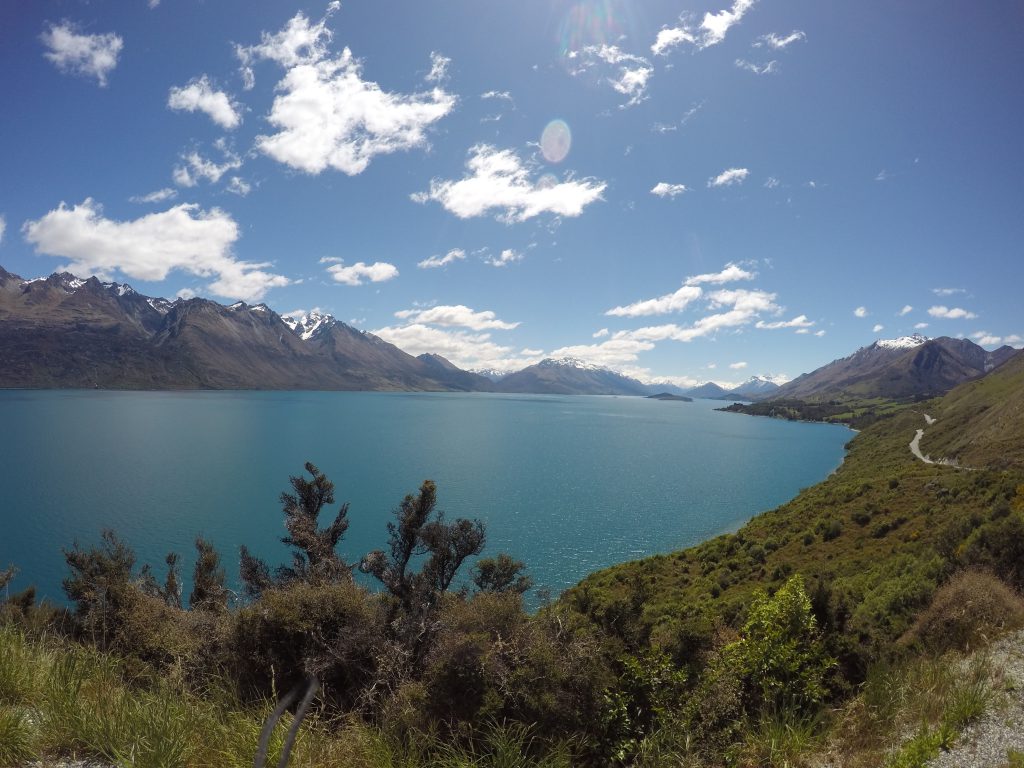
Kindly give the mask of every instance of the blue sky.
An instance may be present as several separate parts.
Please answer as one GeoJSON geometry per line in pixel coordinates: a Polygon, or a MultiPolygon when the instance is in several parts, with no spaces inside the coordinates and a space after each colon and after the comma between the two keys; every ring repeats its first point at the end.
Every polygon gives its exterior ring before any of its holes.
{"type": "Polygon", "coordinates": [[[1024,12],[1016,1],[975,4],[773,2],[766,0],[519,2],[254,2],[250,0],[58,0],[0,4],[0,99],[6,106],[0,125],[0,266],[29,278],[61,268],[129,283],[146,294],[263,301],[282,313],[320,309],[417,353],[434,350],[465,367],[515,369],[545,356],[570,354],[650,379],[738,382],[754,373],[793,377],[879,338],[905,334],[964,335],[987,346],[1022,345],[1024,122],[1024,12]]]}

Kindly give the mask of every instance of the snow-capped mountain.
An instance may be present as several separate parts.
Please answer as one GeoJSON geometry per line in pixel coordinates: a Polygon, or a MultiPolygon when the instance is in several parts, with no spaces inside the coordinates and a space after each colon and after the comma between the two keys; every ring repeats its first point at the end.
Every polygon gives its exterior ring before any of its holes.
{"type": "Polygon", "coordinates": [[[780,387],[780,383],[774,379],[776,377],[761,375],[755,375],[739,386],[726,393],[730,396],[741,396],[757,398],[769,396],[780,387]]]}
{"type": "Polygon", "coordinates": [[[567,357],[558,359],[546,358],[538,363],[503,377],[496,384],[497,391],[503,392],[547,394],[647,395],[654,392],[649,385],[606,368],[575,358],[567,357]]]}
{"type": "Polygon", "coordinates": [[[299,316],[291,315],[282,316],[282,321],[304,340],[308,340],[314,337],[319,331],[328,329],[338,322],[332,315],[313,311],[299,316]]]}
{"type": "Polygon", "coordinates": [[[911,349],[920,346],[931,339],[918,333],[908,336],[904,336],[893,339],[879,339],[873,345],[883,349],[911,349]]]}

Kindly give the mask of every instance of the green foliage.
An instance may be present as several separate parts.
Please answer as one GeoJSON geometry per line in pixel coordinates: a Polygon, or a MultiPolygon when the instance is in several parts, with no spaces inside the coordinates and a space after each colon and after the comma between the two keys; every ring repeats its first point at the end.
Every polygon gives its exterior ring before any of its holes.
{"type": "Polygon", "coordinates": [[[0,706],[0,765],[19,765],[27,762],[36,755],[33,746],[33,734],[29,721],[29,716],[27,712],[17,708],[0,706]]]}
{"type": "Polygon", "coordinates": [[[793,576],[772,597],[763,591],[756,594],[743,628],[741,638],[725,647],[720,661],[739,675],[746,692],[747,710],[756,713],[774,713],[786,711],[812,711],[825,697],[825,676],[836,662],[826,655],[809,599],[800,576],[793,576]]]}
{"type": "Polygon", "coordinates": [[[1024,514],[1017,512],[1010,515],[984,524],[973,531],[962,547],[961,562],[967,565],[979,566],[987,568],[1016,588],[1024,590],[1024,514]]]}
{"type": "Polygon", "coordinates": [[[198,536],[195,541],[197,557],[193,575],[193,588],[188,602],[192,609],[220,613],[226,611],[229,597],[229,593],[225,585],[226,578],[224,569],[220,565],[220,558],[213,545],[198,536]]]}
{"type": "Polygon", "coordinates": [[[474,565],[472,571],[472,579],[478,590],[485,592],[503,592],[510,591],[522,594],[528,591],[532,586],[533,580],[524,573],[525,565],[522,561],[517,561],[504,552],[493,558],[481,558],[474,565]]]}

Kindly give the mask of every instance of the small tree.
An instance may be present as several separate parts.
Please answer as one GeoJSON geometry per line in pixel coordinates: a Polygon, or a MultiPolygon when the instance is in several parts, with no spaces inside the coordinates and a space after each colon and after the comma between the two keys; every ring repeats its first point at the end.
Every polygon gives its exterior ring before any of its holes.
{"type": "Polygon", "coordinates": [[[192,609],[209,611],[218,613],[226,611],[229,593],[225,585],[225,570],[221,567],[219,556],[212,544],[198,536],[194,542],[198,555],[193,574],[193,589],[190,595],[189,602],[192,609]]]}
{"type": "Polygon", "coordinates": [[[480,558],[472,568],[472,580],[480,592],[514,592],[520,594],[527,592],[533,585],[533,579],[524,573],[525,565],[522,561],[517,561],[504,552],[493,558],[480,558]]]}
{"type": "Polygon", "coordinates": [[[288,535],[280,540],[293,549],[292,564],[279,566],[272,577],[268,566],[242,546],[241,551],[241,575],[247,594],[256,598],[267,588],[297,582],[305,582],[317,584],[334,583],[351,577],[351,567],[338,556],[336,548],[348,527],[348,503],[342,504],[333,522],[324,529],[318,529],[318,517],[325,506],[334,503],[334,484],[311,463],[307,462],[304,467],[313,480],[297,476],[289,477],[294,493],[283,492],[280,496],[288,535]]]}
{"type": "Polygon", "coordinates": [[[76,605],[75,613],[83,630],[89,633],[101,647],[105,647],[112,638],[123,609],[130,598],[132,571],[135,564],[135,554],[112,530],[104,530],[101,535],[101,543],[99,547],[82,550],[76,542],[71,550],[64,550],[64,557],[72,573],[63,580],[63,588],[70,601],[76,605]]]}

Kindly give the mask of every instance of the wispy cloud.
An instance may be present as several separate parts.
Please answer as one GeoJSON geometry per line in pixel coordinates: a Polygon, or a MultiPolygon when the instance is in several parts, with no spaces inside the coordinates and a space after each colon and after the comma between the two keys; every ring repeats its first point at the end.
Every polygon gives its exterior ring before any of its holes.
{"type": "Polygon", "coordinates": [[[901,317],[906,315],[912,311],[913,307],[908,304],[903,307],[896,315],[901,317]]]}
{"type": "Polygon", "coordinates": [[[942,297],[946,297],[959,294],[966,294],[966,289],[960,288],[933,288],[932,291],[935,295],[942,297]]]}
{"type": "Polygon", "coordinates": [[[928,309],[928,314],[935,318],[954,319],[974,319],[978,316],[973,312],[958,307],[950,308],[942,305],[933,306],[928,309]]]}
{"type": "Polygon", "coordinates": [[[759,320],[755,325],[755,328],[769,330],[791,328],[806,329],[814,325],[814,321],[810,320],[804,315],[800,315],[788,320],[768,322],[759,320]]]}
{"type": "Polygon", "coordinates": [[[448,70],[452,62],[451,58],[447,57],[436,51],[432,51],[430,55],[431,69],[425,78],[427,82],[436,83],[441,83],[446,81],[448,77],[448,70]]]}
{"type": "Polygon", "coordinates": [[[172,188],[162,188],[146,195],[138,196],[133,196],[129,198],[130,202],[143,204],[158,203],[174,199],[177,195],[177,191],[172,188]]]}
{"type": "Polygon", "coordinates": [[[740,184],[749,176],[749,170],[745,168],[730,168],[725,170],[717,176],[710,178],[707,185],[710,188],[728,186],[736,184],[740,184]]]}
{"type": "Polygon", "coordinates": [[[37,220],[26,222],[22,230],[26,240],[35,246],[36,252],[71,259],[68,270],[82,274],[112,275],[119,272],[130,278],[149,281],[163,281],[171,271],[177,270],[204,277],[217,276],[207,289],[218,295],[257,301],[271,288],[289,285],[290,279],[264,270],[269,264],[238,261],[230,252],[239,235],[238,225],[229,214],[217,208],[205,210],[194,204],[180,204],[162,212],[152,213],[130,221],[116,221],[103,216],[102,207],[89,197],[81,203],[69,208],[64,203],[37,220]]]}
{"type": "Polygon", "coordinates": [[[485,263],[491,266],[501,268],[517,262],[523,260],[523,254],[512,249],[503,249],[497,257],[489,256],[484,259],[485,263]]]}
{"type": "Polygon", "coordinates": [[[748,367],[748,363],[745,361],[740,361],[729,364],[728,368],[735,370],[740,370],[744,369],[748,367]]]}
{"type": "Polygon", "coordinates": [[[59,24],[50,24],[40,37],[47,50],[44,56],[56,65],[59,70],[66,73],[87,77],[95,77],[100,87],[106,87],[108,74],[117,66],[118,57],[123,47],[123,39],[115,33],[89,35],[79,33],[73,23],[66,21],[59,24]]]}
{"type": "Polygon", "coordinates": [[[767,47],[776,50],[780,50],[784,49],[795,42],[806,40],[806,34],[800,30],[796,30],[785,36],[772,33],[760,36],[753,45],[755,47],[767,47]]]}
{"type": "Polygon", "coordinates": [[[593,179],[557,181],[551,177],[535,182],[530,179],[531,169],[511,150],[501,150],[486,144],[478,144],[470,149],[466,175],[460,180],[432,180],[429,192],[414,193],[411,198],[417,202],[435,201],[460,218],[473,218],[496,210],[498,220],[508,223],[525,221],[545,212],[570,217],[580,216],[586,206],[601,199],[606,183],[593,179]]]}
{"type": "Polygon", "coordinates": [[[678,26],[664,28],[659,31],[650,51],[656,55],[665,55],[674,48],[685,43],[694,45],[699,49],[704,49],[717,44],[724,40],[729,29],[740,22],[743,17],[757,0],[735,0],[730,8],[715,13],[707,12],[699,25],[695,29],[687,20],[680,19],[683,23],[678,26]]]}
{"type": "Polygon", "coordinates": [[[774,60],[768,62],[760,65],[743,59],[735,59],[735,66],[740,69],[751,72],[758,75],[772,74],[778,71],[778,62],[774,60]]]}
{"type": "Polygon", "coordinates": [[[458,261],[465,259],[467,253],[462,249],[451,249],[443,256],[435,255],[419,262],[417,266],[422,269],[441,268],[458,261]]]}
{"type": "Polygon", "coordinates": [[[706,273],[688,277],[685,281],[685,284],[690,286],[704,284],[721,284],[741,280],[751,280],[756,277],[756,273],[749,271],[734,263],[728,263],[723,269],[718,272],[712,273],[706,273]]]}
{"type": "Polygon", "coordinates": [[[630,98],[621,107],[633,106],[645,100],[648,82],[654,71],[650,63],[646,58],[625,52],[615,45],[602,44],[588,46],[569,52],[570,72],[574,77],[592,71],[600,74],[601,79],[619,93],[630,98]],[[609,72],[610,67],[615,72],[609,72]]]}
{"type": "Polygon", "coordinates": [[[680,312],[703,295],[701,287],[684,285],[673,293],[650,299],[638,301],[628,305],[615,307],[606,311],[604,315],[622,317],[636,317],[680,312]]]}

